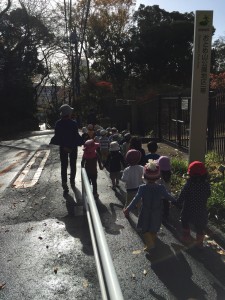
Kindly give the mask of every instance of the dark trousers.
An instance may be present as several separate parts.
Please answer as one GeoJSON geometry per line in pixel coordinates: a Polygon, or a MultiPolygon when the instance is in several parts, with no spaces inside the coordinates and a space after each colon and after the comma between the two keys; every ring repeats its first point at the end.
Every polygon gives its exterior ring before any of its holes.
{"type": "Polygon", "coordinates": [[[70,181],[73,182],[75,181],[76,171],[77,152],[77,148],[73,148],[71,152],[66,151],[64,147],[60,147],[60,152],[61,170],[61,177],[62,183],[67,183],[67,178],[68,160],[70,164],[70,181]]]}
{"type": "MultiPolygon", "coordinates": [[[[198,222],[191,222],[195,227],[196,233],[200,235],[203,235],[204,234],[205,226],[201,225],[203,224],[198,224],[198,222]]],[[[190,230],[190,226],[189,221],[184,218],[181,218],[181,220],[182,226],[184,230],[190,230]]]]}
{"type": "Polygon", "coordinates": [[[93,189],[93,193],[94,195],[97,194],[97,174],[93,174],[87,173],[87,176],[90,182],[91,185],[92,183],[93,189]]]}
{"type": "Polygon", "coordinates": [[[169,217],[170,203],[167,199],[164,198],[163,201],[163,218],[168,218],[169,217]]]}

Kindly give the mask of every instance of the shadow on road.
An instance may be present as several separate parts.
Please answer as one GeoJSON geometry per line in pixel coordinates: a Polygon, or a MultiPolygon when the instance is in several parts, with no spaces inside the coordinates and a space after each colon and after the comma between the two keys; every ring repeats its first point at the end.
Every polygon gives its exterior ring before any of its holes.
{"type": "Polygon", "coordinates": [[[193,282],[192,277],[193,275],[191,269],[182,252],[179,252],[179,254],[175,255],[169,246],[161,241],[162,240],[157,239],[157,246],[155,250],[151,253],[146,255],[147,259],[151,262],[151,268],[160,279],[171,292],[179,300],[192,298],[197,299],[205,299],[205,292],[197,285],[193,282]],[[171,272],[170,276],[167,274],[171,272]]]}
{"type": "Polygon", "coordinates": [[[68,213],[68,215],[59,219],[65,223],[65,227],[68,233],[75,238],[79,238],[83,248],[82,249],[83,252],[88,255],[93,255],[93,251],[92,246],[88,223],[86,216],[83,210],[82,200],[81,193],[79,189],[75,187],[72,190],[74,194],[64,194],[63,196],[66,201],[66,206],[68,213]]]}
{"type": "Polygon", "coordinates": [[[106,232],[110,234],[115,235],[120,234],[120,230],[124,228],[124,226],[117,224],[116,225],[117,218],[116,209],[120,210],[124,207],[121,205],[116,203],[112,203],[112,202],[109,204],[110,210],[102,203],[100,199],[97,202],[97,206],[100,216],[102,224],[105,229],[106,232]]]}

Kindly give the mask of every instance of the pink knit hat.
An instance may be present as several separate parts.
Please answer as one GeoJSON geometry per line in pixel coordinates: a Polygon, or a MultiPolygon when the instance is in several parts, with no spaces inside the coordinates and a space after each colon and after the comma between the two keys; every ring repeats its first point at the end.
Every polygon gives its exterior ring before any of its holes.
{"type": "Polygon", "coordinates": [[[157,162],[158,162],[159,168],[160,166],[160,171],[170,171],[171,169],[171,167],[170,158],[166,156],[160,156],[157,162]]]}
{"type": "Polygon", "coordinates": [[[99,146],[99,143],[95,143],[93,139],[88,139],[90,140],[87,140],[84,144],[83,148],[84,154],[83,153],[84,158],[88,159],[93,158],[95,158],[97,154],[96,155],[96,150],[99,146]]]}
{"type": "Polygon", "coordinates": [[[126,154],[125,158],[127,163],[130,165],[134,165],[138,164],[138,163],[141,159],[141,152],[137,150],[133,149],[132,149],[130,150],[129,150],[126,154]]]}
{"type": "Polygon", "coordinates": [[[149,159],[147,164],[144,167],[144,178],[151,180],[156,180],[160,178],[160,169],[158,164],[156,160],[149,159]]]}

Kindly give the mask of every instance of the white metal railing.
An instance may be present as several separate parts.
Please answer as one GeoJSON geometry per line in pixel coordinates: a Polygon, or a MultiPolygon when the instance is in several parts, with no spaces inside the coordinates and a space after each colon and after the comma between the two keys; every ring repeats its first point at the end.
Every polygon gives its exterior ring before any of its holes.
{"type": "Polygon", "coordinates": [[[90,184],[87,175],[86,171],[83,167],[81,170],[82,188],[82,198],[85,206],[89,227],[92,243],[96,264],[100,287],[103,300],[124,300],[121,290],[115,270],[110,253],[106,240],[102,225],[96,205],[95,200],[92,193],[90,184]]]}

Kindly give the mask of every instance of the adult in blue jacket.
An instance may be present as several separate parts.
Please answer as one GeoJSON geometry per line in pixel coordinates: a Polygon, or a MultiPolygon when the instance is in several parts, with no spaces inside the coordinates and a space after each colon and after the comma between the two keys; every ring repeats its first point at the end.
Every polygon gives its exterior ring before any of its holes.
{"type": "Polygon", "coordinates": [[[60,114],[61,118],[56,122],[55,129],[55,139],[60,147],[59,146],[60,152],[61,170],[61,174],[62,186],[65,193],[69,193],[69,189],[67,183],[67,177],[68,161],[70,164],[70,181],[71,187],[75,186],[76,167],[77,157],[77,147],[83,145],[82,139],[78,132],[78,126],[76,121],[71,118],[73,112],[73,108],[67,104],[63,104],[60,108],[60,114]]]}

